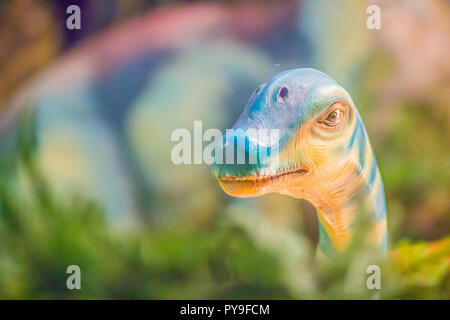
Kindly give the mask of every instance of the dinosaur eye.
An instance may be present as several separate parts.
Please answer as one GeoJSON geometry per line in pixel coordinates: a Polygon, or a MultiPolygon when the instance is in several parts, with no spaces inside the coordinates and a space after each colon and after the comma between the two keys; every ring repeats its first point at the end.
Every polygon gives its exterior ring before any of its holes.
{"type": "Polygon", "coordinates": [[[335,103],[325,112],[323,114],[320,118],[319,116],[318,122],[324,124],[329,127],[337,127],[342,121],[345,116],[346,112],[346,108],[343,104],[339,103],[335,103]]]}
{"type": "Polygon", "coordinates": [[[338,125],[342,117],[343,113],[341,110],[337,109],[335,109],[329,113],[323,121],[323,123],[327,125],[327,126],[334,127],[338,125]]]}
{"type": "Polygon", "coordinates": [[[335,110],[333,111],[329,114],[328,115],[326,119],[327,120],[330,122],[335,122],[339,119],[340,115],[340,110],[335,110]]]}
{"type": "Polygon", "coordinates": [[[282,87],[279,92],[279,98],[284,99],[287,97],[288,93],[288,89],[286,87],[282,87]]]}

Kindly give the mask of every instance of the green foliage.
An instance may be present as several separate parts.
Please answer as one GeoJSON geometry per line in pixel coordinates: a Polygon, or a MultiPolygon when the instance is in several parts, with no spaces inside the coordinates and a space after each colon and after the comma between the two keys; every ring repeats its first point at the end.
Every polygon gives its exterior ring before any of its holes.
{"type": "MultiPolygon", "coordinates": [[[[23,173],[31,190],[31,196],[25,196],[25,192],[17,192],[17,186],[12,179],[2,184],[0,192],[1,215],[0,232],[0,298],[51,298],[74,299],[84,298],[155,299],[184,298],[320,298],[324,299],[347,298],[372,298],[377,296],[365,287],[367,265],[375,263],[383,266],[383,289],[380,297],[397,298],[427,298],[446,297],[437,293],[444,290],[445,273],[449,265],[427,266],[427,255],[421,254],[421,269],[432,272],[435,276],[425,282],[413,265],[408,272],[408,262],[400,263],[400,268],[383,261],[376,252],[363,251],[357,236],[354,244],[346,254],[334,257],[325,262],[314,262],[305,250],[301,261],[294,261],[281,253],[286,250],[286,239],[279,239],[272,234],[262,234],[271,245],[266,245],[244,225],[228,214],[221,215],[199,228],[178,226],[174,228],[148,227],[115,228],[106,222],[102,211],[94,202],[76,195],[62,199],[56,198],[27,156],[27,151],[25,147],[19,155],[23,173]],[[66,287],[66,267],[73,264],[80,266],[82,274],[82,289],[70,291],[66,287]],[[288,268],[299,270],[295,277],[286,276],[288,268]],[[312,287],[295,286],[293,282],[308,283],[312,281],[312,287]]],[[[301,239],[293,240],[294,250],[301,250],[301,239]]],[[[435,258],[447,252],[448,244],[435,253],[435,258]]],[[[404,249],[394,261],[399,262],[406,255],[404,249]]]]}

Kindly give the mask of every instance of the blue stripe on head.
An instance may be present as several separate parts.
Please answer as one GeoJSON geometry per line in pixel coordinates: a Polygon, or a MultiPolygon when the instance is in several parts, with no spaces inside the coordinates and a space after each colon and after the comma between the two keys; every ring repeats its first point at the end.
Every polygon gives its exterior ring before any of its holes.
{"type": "Polygon", "coordinates": [[[362,134],[362,131],[361,124],[358,120],[357,125],[360,131],[358,145],[359,159],[359,163],[362,170],[365,167],[366,163],[366,152],[367,144],[366,146],[367,141],[366,137],[362,134]]]}
{"type": "Polygon", "coordinates": [[[373,186],[374,185],[378,170],[377,164],[372,154],[371,157],[373,157],[373,161],[372,162],[370,172],[367,183],[371,189],[373,186]]]}
{"type": "Polygon", "coordinates": [[[374,211],[375,209],[376,222],[380,221],[385,218],[386,214],[386,205],[384,187],[382,182],[380,180],[380,182],[376,191],[375,192],[377,193],[375,199],[375,206],[374,211]]]}
{"type": "Polygon", "coordinates": [[[355,127],[352,133],[352,135],[349,140],[348,147],[349,150],[353,149],[355,142],[359,140],[360,134],[359,125],[359,121],[356,121],[355,127]]]}

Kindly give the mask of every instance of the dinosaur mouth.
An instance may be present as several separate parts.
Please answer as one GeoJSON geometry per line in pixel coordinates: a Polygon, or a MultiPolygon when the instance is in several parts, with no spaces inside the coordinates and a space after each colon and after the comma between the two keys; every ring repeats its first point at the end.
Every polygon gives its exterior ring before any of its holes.
{"type": "Polygon", "coordinates": [[[264,175],[255,175],[244,177],[238,177],[228,174],[222,177],[218,178],[219,184],[226,193],[232,196],[239,197],[248,197],[261,195],[270,192],[277,191],[272,189],[278,185],[282,186],[286,178],[294,176],[300,177],[305,175],[308,171],[306,168],[296,168],[294,169],[288,170],[274,174],[264,175]]]}
{"type": "Polygon", "coordinates": [[[244,177],[238,177],[231,175],[228,174],[222,177],[218,178],[220,180],[225,182],[234,181],[256,181],[260,182],[271,181],[282,177],[287,175],[296,174],[304,174],[308,171],[307,170],[303,168],[295,168],[297,169],[288,170],[274,174],[268,175],[255,175],[244,177]]]}

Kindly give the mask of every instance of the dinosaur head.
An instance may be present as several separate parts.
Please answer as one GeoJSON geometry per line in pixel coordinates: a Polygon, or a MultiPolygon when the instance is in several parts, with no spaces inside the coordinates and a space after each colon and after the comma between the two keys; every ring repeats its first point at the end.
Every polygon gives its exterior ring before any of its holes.
{"type": "Polygon", "coordinates": [[[326,74],[313,69],[295,69],[277,75],[255,90],[242,114],[232,129],[227,132],[220,144],[216,148],[216,161],[213,165],[212,171],[227,194],[237,197],[254,197],[274,192],[308,200],[316,207],[320,224],[319,248],[327,254],[335,249],[340,251],[346,248],[352,239],[352,229],[357,215],[369,217],[371,230],[367,233],[371,243],[385,250],[387,245],[385,201],[383,183],[362,121],[348,93],[326,74]],[[222,158],[218,154],[225,155],[225,162],[222,158]]]}
{"type": "MultiPolygon", "coordinates": [[[[257,88],[250,98],[242,114],[234,126],[223,138],[223,154],[228,156],[231,147],[233,155],[241,153],[246,156],[244,162],[236,161],[236,156],[221,163],[214,163],[212,171],[226,193],[236,197],[252,197],[274,192],[305,198],[315,193],[317,187],[340,179],[336,178],[354,170],[358,165],[358,159],[352,156],[352,146],[355,139],[355,129],[360,121],[359,115],[348,93],[326,74],[313,69],[294,69],[279,74],[257,88]],[[256,160],[251,163],[250,159],[256,160]]],[[[365,130],[360,125],[358,129],[365,130]]]]}

